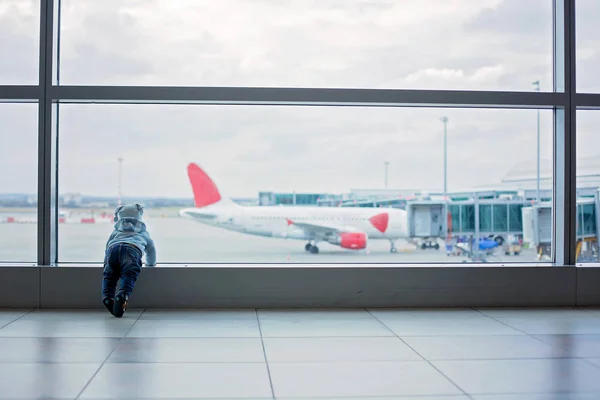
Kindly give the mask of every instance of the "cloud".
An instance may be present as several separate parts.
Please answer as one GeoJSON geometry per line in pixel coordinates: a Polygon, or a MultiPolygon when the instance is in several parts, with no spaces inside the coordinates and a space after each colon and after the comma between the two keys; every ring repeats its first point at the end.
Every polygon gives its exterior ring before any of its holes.
{"type": "MultiPolygon", "coordinates": [[[[63,1],[61,41],[61,84],[104,85],[178,85],[413,88],[424,89],[532,90],[531,81],[542,79],[542,90],[550,90],[552,79],[552,34],[550,1],[473,0],[329,0],[265,0],[248,2],[239,0],[105,0],[63,1]]],[[[450,190],[497,183],[514,165],[536,159],[536,112],[532,110],[493,110],[406,108],[131,105],[60,105],[60,191],[96,194],[116,193],[117,157],[124,157],[125,192],[130,195],[191,196],[184,167],[191,161],[197,161],[233,195],[251,196],[264,189],[335,192],[361,187],[383,186],[383,161],[390,161],[390,187],[439,190],[442,184],[443,126],[438,118],[448,115],[448,173],[450,190]]],[[[28,1],[4,0],[0,5],[0,52],[16,56],[0,60],[0,79],[12,83],[37,81],[37,5],[28,1]]],[[[35,160],[37,115],[13,111],[22,106],[0,104],[0,139],[15,140],[13,150],[0,150],[3,190],[22,190],[25,186],[7,172],[26,159],[35,160]],[[6,133],[14,130],[33,132],[24,143],[6,133]]],[[[600,65],[597,53],[597,2],[580,0],[585,10],[582,21],[580,76],[587,87],[600,86],[595,73],[600,65]]],[[[543,110],[541,128],[543,157],[551,156],[551,113],[543,110]]],[[[590,127],[583,152],[591,153],[597,140],[590,127]]],[[[33,181],[31,173],[23,173],[23,182],[33,181]]]]}
{"type": "Polygon", "coordinates": [[[511,35],[520,38],[519,42],[513,42],[507,43],[514,47],[518,47],[533,41],[547,40],[548,39],[544,36],[552,26],[552,1],[548,0],[527,0],[527,5],[520,0],[502,0],[485,7],[481,8],[474,17],[466,21],[464,25],[467,32],[480,34],[487,33],[494,36],[500,32],[504,35],[511,35]]]}
{"type": "Polygon", "coordinates": [[[39,1],[28,0],[16,1],[7,0],[0,3],[0,51],[0,85],[29,84],[37,84],[39,79],[38,72],[39,48],[39,1]]]}
{"type": "Polygon", "coordinates": [[[37,117],[38,109],[35,104],[12,104],[0,103],[0,189],[0,193],[23,193],[34,194],[37,190],[37,176],[38,166],[37,161],[38,157],[37,150],[38,146],[37,133],[37,117]]]}

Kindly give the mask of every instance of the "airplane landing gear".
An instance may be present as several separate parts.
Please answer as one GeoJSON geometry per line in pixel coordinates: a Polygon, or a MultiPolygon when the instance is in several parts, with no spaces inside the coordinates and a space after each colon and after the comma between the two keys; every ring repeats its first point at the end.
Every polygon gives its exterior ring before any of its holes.
{"type": "Polygon", "coordinates": [[[390,252],[393,253],[397,253],[398,250],[397,249],[395,245],[395,242],[394,241],[390,241],[391,245],[390,252]]]}
{"type": "Polygon", "coordinates": [[[312,254],[318,254],[319,250],[316,244],[312,244],[314,242],[310,242],[305,245],[305,251],[309,252],[312,254]]]}

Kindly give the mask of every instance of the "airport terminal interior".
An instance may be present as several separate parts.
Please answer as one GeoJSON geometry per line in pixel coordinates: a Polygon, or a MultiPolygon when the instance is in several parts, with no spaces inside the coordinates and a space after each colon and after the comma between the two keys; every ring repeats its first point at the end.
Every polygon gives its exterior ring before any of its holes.
{"type": "Polygon", "coordinates": [[[600,400],[600,24],[600,0],[342,0],[303,1],[285,0],[0,0],[0,399],[65,399],[514,400],[600,400]]]}

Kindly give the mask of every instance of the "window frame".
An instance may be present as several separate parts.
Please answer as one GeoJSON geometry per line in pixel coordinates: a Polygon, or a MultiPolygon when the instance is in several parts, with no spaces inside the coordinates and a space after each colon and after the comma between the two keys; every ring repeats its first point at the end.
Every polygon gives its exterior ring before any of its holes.
{"type": "Polygon", "coordinates": [[[162,104],[186,104],[292,105],[367,107],[417,107],[553,109],[554,115],[553,244],[553,266],[575,266],[576,212],[575,164],[576,109],[600,109],[600,94],[576,93],[575,42],[575,0],[553,0],[553,25],[554,87],[552,92],[518,92],[458,90],[347,89],[305,88],[214,87],[116,86],[60,86],[60,30],[55,28],[60,15],[60,0],[40,1],[40,34],[39,85],[0,85],[0,102],[24,101],[37,102],[39,106],[38,135],[38,266],[57,266],[58,135],[59,108],[61,103],[162,104]]]}

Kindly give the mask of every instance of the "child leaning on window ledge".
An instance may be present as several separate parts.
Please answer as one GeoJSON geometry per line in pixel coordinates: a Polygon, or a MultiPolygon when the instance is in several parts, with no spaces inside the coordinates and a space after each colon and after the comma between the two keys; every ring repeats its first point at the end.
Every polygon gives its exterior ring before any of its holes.
{"type": "Polygon", "coordinates": [[[127,307],[127,303],[131,295],[142,268],[142,256],[146,253],[146,266],[156,266],[156,251],[154,243],[142,219],[143,207],[138,204],[127,204],[116,209],[114,215],[114,230],[107,241],[104,262],[102,289],[102,302],[112,315],[118,318],[122,317],[127,307]]]}

